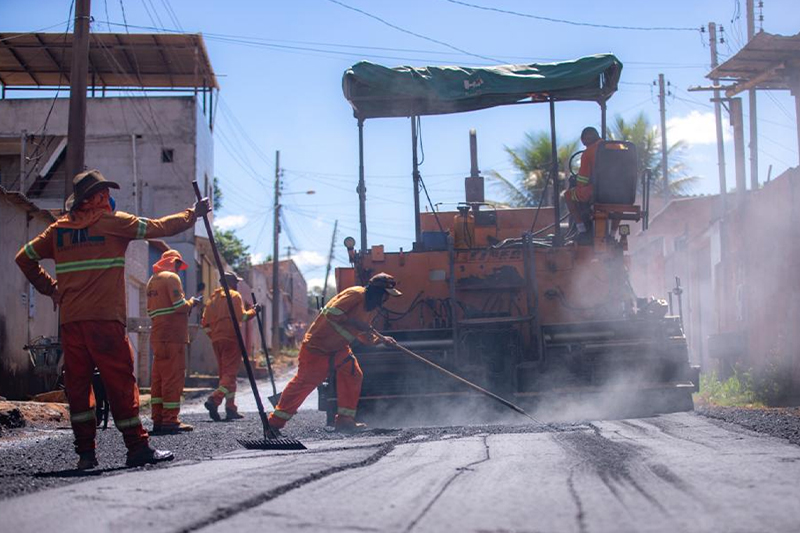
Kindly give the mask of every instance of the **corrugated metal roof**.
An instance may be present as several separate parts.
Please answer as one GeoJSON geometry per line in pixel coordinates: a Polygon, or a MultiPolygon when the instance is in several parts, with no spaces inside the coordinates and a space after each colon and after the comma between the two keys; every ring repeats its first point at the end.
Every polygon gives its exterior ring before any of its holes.
{"type": "MultiPolygon", "coordinates": [[[[153,88],[219,88],[202,36],[198,34],[148,34],[90,33],[90,40],[88,85],[109,88],[130,87],[153,88]]],[[[69,85],[72,50],[72,34],[56,33],[0,33],[0,83],[10,87],[54,87],[60,85],[69,85]]]]}
{"type": "Polygon", "coordinates": [[[793,36],[784,36],[760,32],[753,37],[740,51],[706,75],[710,79],[726,79],[736,84],[726,91],[728,98],[750,88],[767,89],[791,89],[800,68],[800,33],[793,36]]]}

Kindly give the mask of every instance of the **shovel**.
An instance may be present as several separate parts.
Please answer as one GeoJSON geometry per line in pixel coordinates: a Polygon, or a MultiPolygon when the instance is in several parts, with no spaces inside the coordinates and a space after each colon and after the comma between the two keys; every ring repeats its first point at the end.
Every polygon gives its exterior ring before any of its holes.
{"type": "MultiPolygon", "coordinates": [[[[307,449],[299,440],[288,438],[280,438],[280,434],[271,428],[260,397],[252,368],[237,317],[230,294],[230,290],[226,278],[220,255],[215,242],[212,228],[207,216],[203,214],[203,220],[220,277],[220,282],[225,293],[228,308],[248,377],[257,406],[263,429],[263,439],[236,439],[246,449],[271,450],[303,450],[307,449]]],[[[193,180],[192,184],[198,201],[203,200],[197,182],[193,180]]]]}
{"type": "MultiPolygon", "coordinates": [[[[260,313],[256,313],[256,317],[261,339],[262,349],[265,355],[267,367],[273,392],[273,395],[267,397],[273,408],[276,408],[282,393],[278,393],[276,388],[273,371],[271,365],[270,356],[266,344],[264,333],[263,324],[261,318],[260,313]]],[[[254,292],[251,292],[253,303],[255,306],[257,304],[254,292]]]]}
{"type": "Polygon", "coordinates": [[[373,329],[372,332],[388,346],[396,349],[432,367],[438,371],[464,384],[486,396],[496,401],[531,420],[539,425],[546,425],[530,415],[520,407],[489,391],[457,375],[434,363],[422,356],[397,343],[386,343],[386,337],[382,335],[373,329]]]}

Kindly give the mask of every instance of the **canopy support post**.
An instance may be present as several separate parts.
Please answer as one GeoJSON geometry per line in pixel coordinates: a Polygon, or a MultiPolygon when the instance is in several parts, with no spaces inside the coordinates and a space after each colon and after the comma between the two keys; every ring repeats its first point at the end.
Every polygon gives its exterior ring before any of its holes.
{"type": "Polygon", "coordinates": [[[361,253],[366,253],[367,249],[367,235],[366,212],[366,190],[365,181],[364,158],[364,142],[363,131],[364,121],[360,117],[358,120],[359,146],[359,180],[357,190],[359,198],[360,243],[360,249],[361,253]]]}
{"type": "Polygon", "coordinates": [[[607,141],[607,104],[605,99],[600,101],[601,113],[601,138],[607,141]]]}
{"type": "Polygon", "coordinates": [[[549,99],[550,113],[551,143],[551,176],[553,184],[554,231],[553,246],[561,246],[560,207],[560,185],[558,179],[559,164],[558,157],[558,152],[556,136],[555,111],[555,100],[549,99]]]}
{"type": "Polygon", "coordinates": [[[414,249],[422,245],[421,230],[420,205],[420,199],[419,195],[420,187],[420,179],[418,155],[418,145],[417,116],[411,116],[412,136],[412,162],[413,168],[412,172],[414,193],[415,235],[414,249]]]}

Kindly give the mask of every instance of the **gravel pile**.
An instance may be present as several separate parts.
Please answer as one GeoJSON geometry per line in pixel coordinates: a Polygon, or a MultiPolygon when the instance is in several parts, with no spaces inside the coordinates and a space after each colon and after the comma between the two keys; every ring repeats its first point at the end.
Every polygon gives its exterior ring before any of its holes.
{"type": "Polygon", "coordinates": [[[796,407],[790,408],[767,408],[763,409],[730,407],[704,406],[694,409],[697,413],[710,418],[740,425],[748,429],[772,436],[789,440],[792,444],[800,445],[800,408],[796,407]]]}

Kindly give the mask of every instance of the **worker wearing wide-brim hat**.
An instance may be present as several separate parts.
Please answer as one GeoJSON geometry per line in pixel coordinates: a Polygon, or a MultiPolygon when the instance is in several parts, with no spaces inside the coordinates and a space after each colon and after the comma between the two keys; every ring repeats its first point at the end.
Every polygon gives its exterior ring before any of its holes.
{"type": "Polygon", "coordinates": [[[184,383],[186,364],[186,348],[189,341],[188,332],[188,317],[191,310],[201,302],[201,298],[185,298],[181,279],[178,273],[188,268],[179,251],[171,249],[164,251],[159,261],[153,265],[153,275],[149,280],[146,287],[148,316],[152,319],[150,342],[153,353],[153,364],[151,378],[151,414],[153,422],[152,434],[165,434],[192,431],[194,427],[180,421],[179,416],[184,383]]]}
{"type": "MultiPolygon", "coordinates": [[[[204,404],[212,420],[221,421],[218,409],[224,400],[227,421],[243,418],[235,402],[235,397],[237,388],[236,381],[240,367],[243,362],[234,326],[232,322],[224,289],[220,286],[212,294],[203,314],[202,325],[209,335],[218,365],[219,378],[218,386],[207,399],[204,404]]],[[[243,299],[237,290],[239,282],[244,281],[235,272],[226,272],[225,276],[234,310],[238,322],[244,322],[254,318],[261,308],[260,304],[245,310],[243,299]]]]}
{"type": "Polygon", "coordinates": [[[110,189],[119,189],[119,184],[107,180],[97,169],[78,173],[73,179],[74,193],[66,202],[68,212],[21,249],[16,256],[16,262],[28,279],[38,291],[51,297],[60,308],[60,333],[64,356],[65,385],[76,448],[79,458],[77,469],[89,469],[98,465],[95,449],[96,423],[92,379],[95,367],[99,370],[108,398],[115,424],[122,434],[128,450],[126,464],[133,466],[173,459],[172,453],[152,449],[139,417],[139,393],[133,367],[133,353],[126,333],[125,252],[130,241],[174,235],[193,227],[197,217],[211,211],[207,198],[182,212],[157,219],[149,219],[114,210],[110,189]],[[38,263],[44,259],[54,259],[56,279],[52,278],[38,263]]]}
{"type": "Polygon", "coordinates": [[[281,395],[278,405],[269,418],[270,427],[281,429],[297,411],[307,396],[327,378],[332,358],[336,373],[337,409],[334,428],[341,432],[353,432],[365,426],[355,420],[363,376],[362,371],[350,347],[351,343],[356,340],[366,344],[378,344],[382,342],[391,345],[397,344],[392,337],[380,338],[374,334],[371,325],[383,303],[389,298],[401,295],[394,277],[386,273],[380,273],[373,276],[365,287],[357,286],[345,289],[328,302],[306,332],[298,356],[298,371],[281,395]]]}

